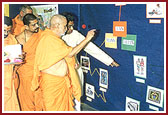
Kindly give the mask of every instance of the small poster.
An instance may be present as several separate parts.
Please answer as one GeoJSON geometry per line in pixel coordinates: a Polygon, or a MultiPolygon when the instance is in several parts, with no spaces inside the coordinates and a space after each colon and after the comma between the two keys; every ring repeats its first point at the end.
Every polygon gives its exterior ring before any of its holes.
{"type": "Polygon", "coordinates": [[[4,64],[13,64],[19,62],[21,62],[22,61],[20,56],[22,55],[22,49],[20,44],[15,44],[17,45],[8,45],[4,47],[4,64]]]}
{"type": "Polygon", "coordinates": [[[154,2],[150,3],[147,3],[146,6],[146,17],[149,18],[164,18],[164,5],[166,5],[166,4],[159,2],[154,2]]]}
{"type": "Polygon", "coordinates": [[[87,96],[93,99],[95,98],[94,91],[95,93],[95,87],[94,86],[87,83],[86,84],[86,89],[85,93],[86,91],[86,96],[87,96]]]}
{"type": "Polygon", "coordinates": [[[161,107],[163,107],[163,90],[161,89],[149,86],[147,86],[147,90],[146,101],[147,102],[154,105],[161,107]]]}
{"type": "Polygon", "coordinates": [[[37,17],[37,15],[42,17],[44,22],[44,26],[50,27],[49,26],[49,22],[52,16],[56,14],[58,14],[58,4],[53,4],[51,5],[41,5],[31,6],[33,10],[33,12],[37,17]]]}
{"type": "Polygon", "coordinates": [[[135,51],[136,51],[136,35],[127,35],[126,37],[122,37],[121,48],[122,50],[135,51]]]}
{"type": "Polygon", "coordinates": [[[84,56],[80,56],[80,62],[82,69],[89,70],[90,70],[90,62],[89,57],[84,56]]]}
{"type": "Polygon", "coordinates": [[[147,72],[146,73],[147,67],[147,63],[146,65],[147,61],[147,57],[143,56],[138,56],[134,55],[133,57],[134,63],[134,76],[144,78],[146,78],[146,74],[147,72]]]}
{"type": "Polygon", "coordinates": [[[140,101],[127,97],[126,98],[125,110],[127,111],[140,111],[140,101]]]}
{"type": "Polygon", "coordinates": [[[99,85],[100,86],[107,89],[108,87],[108,71],[104,69],[100,69],[102,68],[98,69],[100,70],[100,74],[99,85]]]}
{"type": "Polygon", "coordinates": [[[112,33],[106,33],[105,36],[105,47],[109,48],[113,48],[117,49],[117,37],[115,35],[114,37],[112,33]]]}
{"type": "Polygon", "coordinates": [[[127,21],[113,21],[113,36],[122,37],[126,37],[127,33],[127,21]]]}

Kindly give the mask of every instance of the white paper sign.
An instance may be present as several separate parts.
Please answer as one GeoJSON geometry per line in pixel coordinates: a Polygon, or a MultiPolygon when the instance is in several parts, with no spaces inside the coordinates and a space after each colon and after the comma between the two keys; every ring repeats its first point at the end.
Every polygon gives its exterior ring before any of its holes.
{"type": "Polygon", "coordinates": [[[115,31],[124,31],[124,27],[122,26],[116,26],[115,29],[115,31]]]}
{"type": "Polygon", "coordinates": [[[22,49],[20,44],[15,44],[17,45],[8,45],[4,47],[4,61],[8,59],[9,61],[7,62],[12,63],[16,60],[14,59],[21,58],[18,56],[22,54],[22,49]]]}

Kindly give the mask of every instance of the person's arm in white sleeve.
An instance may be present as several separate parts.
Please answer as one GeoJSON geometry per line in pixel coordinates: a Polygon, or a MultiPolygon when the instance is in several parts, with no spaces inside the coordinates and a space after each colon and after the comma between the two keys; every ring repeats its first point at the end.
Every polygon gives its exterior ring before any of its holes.
{"type": "MultiPolygon", "coordinates": [[[[94,44],[91,42],[89,42],[85,48],[84,51],[91,55],[92,56],[108,66],[110,65],[113,66],[111,67],[116,66],[116,67],[120,65],[118,64],[109,56],[98,47],[94,44]]],[[[85,38],[86,37],[77,31],[78,30],[73,30],[73,32],[67,37],[69,37],[69,41],[71,41],[71,43],[69,42],[68,44],[73,47],[81,43],[85,38]]]]}
{"type": "Polygon", "coordinates": [[[118,64],[108,55],[98,47],[94,44],[91,42],[90,41],[84,49],[84,51],[88,53],[90,55],[97,59],[108,66],[109,66],[109,65],[118,67],[120,65],[118,64]]]}

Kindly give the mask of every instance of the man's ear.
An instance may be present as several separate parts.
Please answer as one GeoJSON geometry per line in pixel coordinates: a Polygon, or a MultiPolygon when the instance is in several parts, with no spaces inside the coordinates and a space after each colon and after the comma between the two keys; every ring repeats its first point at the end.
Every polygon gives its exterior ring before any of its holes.
{"type": "Polygon", "coordinates": [[[23,11],[20,11],[21,18],[22,17],[23,17],[24,14],[23,11]]]}

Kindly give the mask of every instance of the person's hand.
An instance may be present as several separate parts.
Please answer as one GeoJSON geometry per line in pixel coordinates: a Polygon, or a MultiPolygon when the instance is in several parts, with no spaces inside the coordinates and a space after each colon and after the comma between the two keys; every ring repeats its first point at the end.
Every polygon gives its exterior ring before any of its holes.
{"type": "Polygon", "coordinates": [[[15,60],[15,66],[19,67],[27,61],[25,61],[26,53],[27,52],[22,52],[21,56],[20,54],[18,59],[17,57],[15,60]]]}
{"type": "Polygon", "coordinates": [[[19,56],[22,61],[21,64],[25,63],[26,52],[22,52],[21,56],[20,54],[19,56]]]}
{"type": "Polygon", "coordinates": [[[18,56],[22,59],[25,59],[26,55],[26,52],[22,52],[22,54],[18,56]]]}
{"type": "Polygon", "coordinates": [[[95,34],[96,29],[93,29],[89,31],[88,32],[86,36],[86,39],[90,41],[94,36],[95,34]]]}
{"type": "Polygon", "coordinates": [[[114,65],[116,67],[120,66],[117,62],[113,61],[111,64],[112,68],[114,65]]]}

